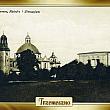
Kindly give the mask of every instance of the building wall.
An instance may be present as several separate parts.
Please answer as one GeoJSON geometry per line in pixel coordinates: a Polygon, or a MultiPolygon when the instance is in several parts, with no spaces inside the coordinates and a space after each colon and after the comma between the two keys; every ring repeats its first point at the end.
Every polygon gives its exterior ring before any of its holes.
{"type": "Polygon", "coordinates": [[[54,67],[57,68],[60,66],[60,62],[59,64],[55,63],[54,64],[50,64],[50,68],[54,67]]]}
{"type": "MultiPolygon", "coordinates": [[[[89,54],[80,54],[79,57],[79,61],[83,62],[85,64],[89,63],[88,62],[89,59],[91,61],[91,65],[94,66],[98,65],[97,64],[97,59],[101,60],[100,61],[100,63],[102,63],[107,66],[108,66],[109,60],[108,56],[107,58],[108,54],[109,53],[93,53],[89,54]]],[[[110,58],[110,55],[109,56],[110,58]]]]}
{"type": "Polygon", "coordinates": [[[0,63],[1,61],[0,66],[0,70],[4,70],[2,71],[6,74],[9,74],[10,68],[10,52],[8,51],[0,51],[0,63]]]}
{"type": "Polygon", "coordinates": [[[108,64],[110,67],[110,53],[108,53],[108,64]]]}
{"type": "Polygon", "coordinates": [[[49,62],[42,61],[41,64],[41,69],[50,69],[50,65],[49,62]]]}

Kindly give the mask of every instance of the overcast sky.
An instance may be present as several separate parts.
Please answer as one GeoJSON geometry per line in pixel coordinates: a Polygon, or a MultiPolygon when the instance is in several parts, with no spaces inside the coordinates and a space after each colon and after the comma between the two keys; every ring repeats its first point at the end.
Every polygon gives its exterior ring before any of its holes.
{"type": "Polygon", "coordinates": [[[11,50],[11,55],[12,57],[15,52],[16,54],[17,49],[25,42],[24,40],[28,32],[32,40],[32,42],[39,50],[42,54],[42,56],[47,55],[47,57],[50,57],[51,53],[54,51],[57,57],[58,57],[62,64],[65,64],[79,57],[76,55],[81,52],[100,51],[110,51],[110,9],[108,6],[107,8],[103,7],[30,7],[12,8],[8,7],[6,8],[2,8],[2,10],[7,10],[9,11],[10,9],[15,10],[24,10],[22,11],[29,10],[33,10],[40,11],[40,13],[33,13],[35,14],[27,13],[13,13],[15,14],[9,13],[0,13],[0,34],[1,36],[4,30],[4,32],[8,39],[9,47],[11,50]]]}

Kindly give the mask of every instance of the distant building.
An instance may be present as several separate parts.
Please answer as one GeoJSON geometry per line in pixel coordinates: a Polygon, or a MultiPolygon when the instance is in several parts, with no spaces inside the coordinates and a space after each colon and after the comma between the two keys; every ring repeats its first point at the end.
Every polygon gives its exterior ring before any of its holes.
{"type": "Polygon", "coordinates": [[[58,61],[58,59],[55,55],[53,51],[52,54],[49,59],[50,64],[50,68],[55,67],[57,67],[57,69],[60,65],[60,61],[58,61]]]}
{"type": "Polygon", "coordinates": [[[25,43],[19,47],[17,51],[14,55],[14,58],[10,58],[10,49],[8,47],[7,37],[4,35],[4,32],[0,39],[0,70],[2,70],[5,74],[9,74],[10,71],[14,71],[19,72],[19,68],[18,70],[16,59],[18,55],[19,56],[21,52],[22,52],[28,49],[32,51],[36,56],[36,59],[40,62],[39,64],[39,68],[42,69],[51,69],[52,67],[56,67],[56,69],[59,65],[60,67],[60,61],[58,61],[58,59],[54,54],[54,53],[53,51],[51,57],[48,58],[46,55],[43,57],[42,57],[40,52],[39,51],[36,47],[37,46],[35,46],[31,43],[31,39],[29,35],[27,35],[25,39],[25,43]]]}
{"type": "Polygon", "coordinates": [[[47,58],[46,54],[42,59],[41,57],[40,64],[40,68],[43,69],[50,69],[50,65],[49,58],[47,58]]]}
{"type": "Polygon", "coordinates": [[[89,63],[87,62],[91,63],[91,66],[96,67],[97,63],[99,63],[99,62],[104,64],[105,66],[109,66],[110,64],[110,52],[108,51],[104,51],[100,52],[93,52],[81,53],[77,54],[79,55],[79,61],[84,63],[85,64],[89,63]]]}

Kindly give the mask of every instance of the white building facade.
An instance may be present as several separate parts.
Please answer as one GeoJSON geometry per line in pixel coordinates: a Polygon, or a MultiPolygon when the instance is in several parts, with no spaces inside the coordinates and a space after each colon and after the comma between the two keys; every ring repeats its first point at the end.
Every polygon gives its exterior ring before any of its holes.
{"type": "Polygon", "coordinates": [[[110,66],[110,52],[108,51],[103,51],[101,52],[94,52],[80,53],[78,54],[79,58],[79,61],[84,63],[85,64],[89,63],[87,62],[91,63],[91,66],[96,67],[97,63],[99,63],[99,62],[104,64],[106,66],[110,66]]]}

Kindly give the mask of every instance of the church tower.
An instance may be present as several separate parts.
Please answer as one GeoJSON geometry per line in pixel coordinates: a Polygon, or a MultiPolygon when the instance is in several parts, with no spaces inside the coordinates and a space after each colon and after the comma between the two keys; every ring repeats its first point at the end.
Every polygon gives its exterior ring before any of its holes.
{"type": "Polygon", "coordinates": [[[5,74],[9,74],[10,68],[10,49],[8,47],[7,37],[4,35],[4,32],[0,39],[0,70],[2,70],[5,74]]]}
{"type": "Polygon", "coordinates": [[[50,67],[52,68],[53,67],[57,68],[60,67],[60,63],[61,64],[59,60],[58,62],[58,59],[55,55],[53,51],[52,54],[50,58],[49,57],[50,61],[50,67]]]}

